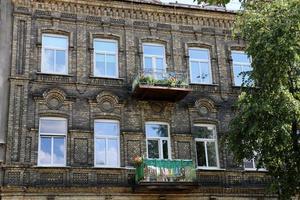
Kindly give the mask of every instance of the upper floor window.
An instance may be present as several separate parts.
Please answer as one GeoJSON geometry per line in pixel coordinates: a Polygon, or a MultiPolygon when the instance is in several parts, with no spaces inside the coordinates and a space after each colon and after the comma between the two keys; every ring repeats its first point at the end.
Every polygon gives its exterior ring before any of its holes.
{"type": "Polygon", "coordinates": [[[246,80],[250,77],[244,72],[248,72],[252,70],[251,63],[251,58],[243,51],[232,51],[233,72],[234,78],[234,85],[237,86],[241,86],[243,82],[243,79],[246,80]]]}
{"type": "Polygon", "coordinates": [[[95,166],[108,167],[119,167],[120,165],[120,143],[119,134],[120,136],[119,129],[119,123],[118,121],[110,120],[95,120],[94,125],[94,158],[95,166]]]}
{"type": "Polygon", "coordinates": [[[171,159],[170,152],[169,129],[169,128],[168,124],[156,122],[147,122],[146,124],[146,128],[147,148],[148,158],[153,159],[171,159]]]}
{"type": "Polygon", "coordinates": [[[189,48],[189,57],[190,75],[190,79],[191,83],[200,84],[211,84],[212,82],[210,59],[209,51],[208,49],[196,48],[189,48]]]}
{"type": "Polygon", "coordinates": [[[146,43],[144,43],[143,46],[143,60],[144,74],[146,75],[150,75],[158,79],[162,79],[166,69],[165,50],[165,46],[160,44],[146,43]]]}
{"type": "Polygon", "coordinates": [[[68,74],[68,38],[67,36],[57,35],[47,34],[43,34],[42,37],[42,63],[41,72],[45,73],[58,74],[68,74]]]}
{"type": "Polygon", "coordinates": [[[63,118],[56,118],[50,117],[48,118],[40,118],[39,131],[39,139],[38,162],[38,166],[66,166],[66,144],[67,124],[67,120],[63,118]]]}
{"type": "MultiPolygon", "coordinates": [[[[250,171],[257,170],[261,171],[265,171],[267,169],[263,166],[259,168],[256,167],[258,167],[257,164],[258,164],[256,159],[254,158],[253,158],[249,160],[245,159],[243,163],[244,165],[244,169],[250,171]]],[[[255,156],[257,153],[258,152],[254,152],[255,156]]]]}
{"type": "Polygon", "coordinates": [[[117,78],[118,76],[118,43],[116,40],[100,39],[94,39],[94,76],[100,77],[117,78]]]}
{"type": "Polygon", "coordinates": [[[218,147],[217,142],[217,138],[216,129],[215,125],[205,124],[197,124],[193,127],[195,128],[195,132],[196,152],[197,166],[201,168],[219,168],[218,147]]]}

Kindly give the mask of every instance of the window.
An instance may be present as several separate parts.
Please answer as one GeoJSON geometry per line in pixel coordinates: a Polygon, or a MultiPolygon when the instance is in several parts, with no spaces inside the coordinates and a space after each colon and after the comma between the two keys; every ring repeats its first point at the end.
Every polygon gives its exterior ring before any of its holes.
{"type": "Polygon", "coordinates": [[[119,137],[119,123],[118,121],[108,120],[95,120],[94,127],[94,135],[95,139],[94,140],[95,156],[94,158],[95,166],[108,167],[118,167],[120,166],[119,151],[120,146],[119,137]]]}
{"type": "Polygon", "coordinates": [[[219,168],[218,150],[217,142],[216,127],[213,125],[206,124],[202,124],[200,125],[196,125],[194,126],[195,134],[196,140],[195,138],[196,144],[197,162],[197,166],[201,168],[219,168]]]}
{"type": "Polygon", "coordinates": [[[209,49],[193,48],[189,48],[189,57],[190,75],[190,79],[191,83],[202,84],[211,84],[212,82],[211,70],[210,61],[209,49]]]}
{"type": "Polygon", "coordinates": [[[245,52],[241,51],[232,51],[233,70],[234,80],[234,85],[237,86],[241,86],[243,82],[243,77],[246,81],[248,79],[248,75],[245,75],[244,72],[247,72],[252,70],[251,65],[251,60],[245,52]]]}
{"type": "Polygon", "coordinates": [[[166,69],[165,52],[165,48],[163,45],[157,44],[152,44],[146,43],[144,44],[143,45],[143,59],[144,75],[150,75],[157,79],[163,79],[163,73],[164,75],[166,69]]]}
{"type": "MultiPolygon", "coordinates": [[[[250,171],[255,170],[264,171],[267,169],[262,166],[262,168],[258,168],[257,170],[257,161],[254,157],[253,159],[247,160],[245,158],[243,165],[244,163],[244,169],[250,171]]],[[[257,152],[254,152],[255,155],[257,155],[257,152]]]]}
{"type": "Polygon", "coordinates": [[[100,77],[117,78],[118,76],[118,42],[114,40],[100,39],[94,39],[94,76],[100,77]]]}
{"type": "Polygon", "coordinates": [[[62,118],[42,118],[40,119],[39,130],[39,140],[38,161],[38,165],[41,166],[65,166],[66,164],[66,144],[67,124],[67,120],[62,118]]]}
{"type": "Polygon", "coordinates": [[[169,132],[169,128],[168,124],[155,122],[147,122],[146,124],[146,128],[147,148],[148,158],[153,159],[171,159],[170,155],[170,149],[169,132]]]}
{"type": "Polygon", "coordinates": [[[42,65],[41,70],[43,73],[60,74],[68,74],[68,37],[64,36],[58,35],[43,34],[42,39],[42,65]]]}

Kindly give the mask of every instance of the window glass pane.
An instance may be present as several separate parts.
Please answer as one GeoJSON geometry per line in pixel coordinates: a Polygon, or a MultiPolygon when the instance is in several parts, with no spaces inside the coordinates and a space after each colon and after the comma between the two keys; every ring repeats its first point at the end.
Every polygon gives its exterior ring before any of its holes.
{"type": "Polygon", "coordinates": [[[105,74],[105,55],[103,54],[96,54],[96,58],[95,60],[96,64],[95,62],[96,65],[94,74],[98,76],[102,76],[100,75],[104,76],[105,74]]]}
{"type": "Polygon", "coordinates": [[[115,136],[119,136],[118,123],[114,122],[95,122],[95,125],[94,130],[96,135],[102,135],[115,136]]]}
{"type": "Polygon", "coordinates": [[[96,51],[114,52],[118,51],[117,50],[117,42],[113,41],[100,41],[95,40],[94,43],[94,47],[96,51]]]}
{"type": "Polygon", "coordinates": [[[42,38],[42,45],[45,47],[62,48],[65,49],[68,47],[68,39],[65,37],[54,36],[50,36],[44,35],[42,38]]]}
{"type": "Polygon", "coordinates": [[[40,122],[40,133],[44,133],[59,134],[65,134],[67,130],[66,131],[67,124],[66,120],[45,119],[41,119],[40,122]]]}
{"type": "Polygon", "coordinates": [[[234,84],[237,86],[241,86],[242,84],[243,76],[242,71],[243,73],[242,68],[243,67],[236,65],[233,66],[234,80],[234,84]]]}
{"type": "Polygon", "coordinates": [[[107,65],[106,71],[107,75],[106,73],[107,76],[112,76],[112,77],[116,76],[117,72],[116,60],[116,56],[114,55],[107,55],[106,58],[106,63],[107,61],[106,65],[107,65]]]}
{"type": "Polygon", "coordinates": [[[143,45],[143,51],[144,55],[154,55],[164,57],[164,46],[148,45],[143,45]]]}
{"type": "Polygon", "coordinates": [[[156,58],[156,71],[160,72],[161,74],[164,70],[163,58],[156,58]]]}
{"type": "Polygon", "coordinates": [[[159,158],[159,147],[158,140],[148,140],[148,158],[159,158]]]}
{"type": "Polygon", "coordinates": [[[196,83],[201,83],[201,79],[200,72],[199,62],[195,62],[191,61],[190,63],[191,71],[191,82],[196,83]]]}
{"type": "Polygon", "coordinates": [[[66,164],[65,163],[65,138],[63,137],[54,137],[53,140],[53,164],[62,165],[66,164]]]}
{"type": "Polygon", "coordinates": [[[40,142],[41,142],[40,145],[39,159],[39,163],[42,165],[51,165],[51,137],[41,137],[40,142]]]}
{"type": "Polygon", "coordinates": [[[106,144],[105,139],[96,139],[95,142],[95,153],[96,165],[105,165],[105,152],[106,144]]]}
{"type": "Polygon", "coordinates": [[[144,62],[144,67],[147,71],[148,69],[152,70],[152,58],[150,57],[145,57],[144,60],[145,64],[144,62]]]}
{"type": "Polygon", "coordinates": [[[248,57],[246,53],[242,52],[232,52],[232,58],[233,62],[239,62],[246,63],[250,63],[250,59],[248,57]]]}
{"type": "Polygon", "coordinates": [[[108,139],[107,156],[107,165],[112,166],[118,166],[118,154],[119,156],[118,147],[118,140],[114,139],[108,139]]]}
{"type": "Polygon", "coordinates": [[[196,142],[196,146],[197,158],[197,164],[198,166],[202,166],[206,167],[206,163],[205,152],[204,142],[196,142]]]}
{"type": "Polygon", "coordinates": [[[146,124],[146,133],[147,137],[168,137],[168,127],[167,125],[159,124],[146,124]]]}
{"type": "Polygon", "coordinates": [[[189,55],[190,59],[203,59],[208,60],[209,58],[209,52],[208,50],[200,49],[189,49],[189,55]]]}
{"type": "Polygon", "coordinates": [[[207,148],[208,162],[208,166],[211,167],[217,167],[217,160],[216,147],[216,143],[214,142],[207,142],[207,148]]]}
{"type": "Polygon", "coordinates": [[[163,151],[163,159],[168,159],[169,158],[168,155],[168,141],[166,140],[162,140],[162,144],[163,148],[162,147],[163,151]]]}
{"type": "Polygon", "coordinates": [[[195,137],[200,138],[214,139],[215,137],[213,129],[211,128],[199,126],[194,126],[193,129],[194,129],[194,133],[195,137]]]}
{"type": "Polygon", "coordinates": [[[43,66],[43,72],[54,72],[54,50],[46,49],[44,51],[43,66]]]}
{"type": "Polygon", "coordinates": [[[252,160],[244,160],[244,167],[250,169],[254,169],[255,168],[254,165],[254,159],[250,159],[252,160]]]}
{"type": "Polygon", "coordinates": [[[211,78],[209,77],[211,77],[210,73],[211,75],[209,64],[207,63],[202,62],[201,65],[201,83],[211,83],[211,78]]]}
{"type": "Polygon", "coordinates": [[[66,68],[66,51],[64,50],[56,50],[56,67],[55,71],[59,73],[65,73],[67,71],[66,68]]]}

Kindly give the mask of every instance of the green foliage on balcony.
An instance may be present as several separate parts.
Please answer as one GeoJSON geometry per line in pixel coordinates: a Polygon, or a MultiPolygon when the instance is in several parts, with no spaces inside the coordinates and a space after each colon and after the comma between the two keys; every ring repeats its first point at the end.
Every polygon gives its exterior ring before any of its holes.
{"type": "Polygon", "coordinates": [[[191,160],[170,160],[150,159],[144,159],[142,163],[138,166],[136,168],[136,182],[191,182],[195,181],[196,177],[196,173],[193,161],[191,160]]]}

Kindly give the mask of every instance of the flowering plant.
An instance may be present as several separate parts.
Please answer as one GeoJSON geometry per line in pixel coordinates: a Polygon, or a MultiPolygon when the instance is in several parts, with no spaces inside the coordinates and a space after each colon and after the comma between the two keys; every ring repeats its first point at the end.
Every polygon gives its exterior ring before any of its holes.
{"type": "Polygon", "coordinates": [[[140,166],[143,162],[143,157],[139,156],[135,156],[133,159],[133,162],[135,166],[140,166]]]}

